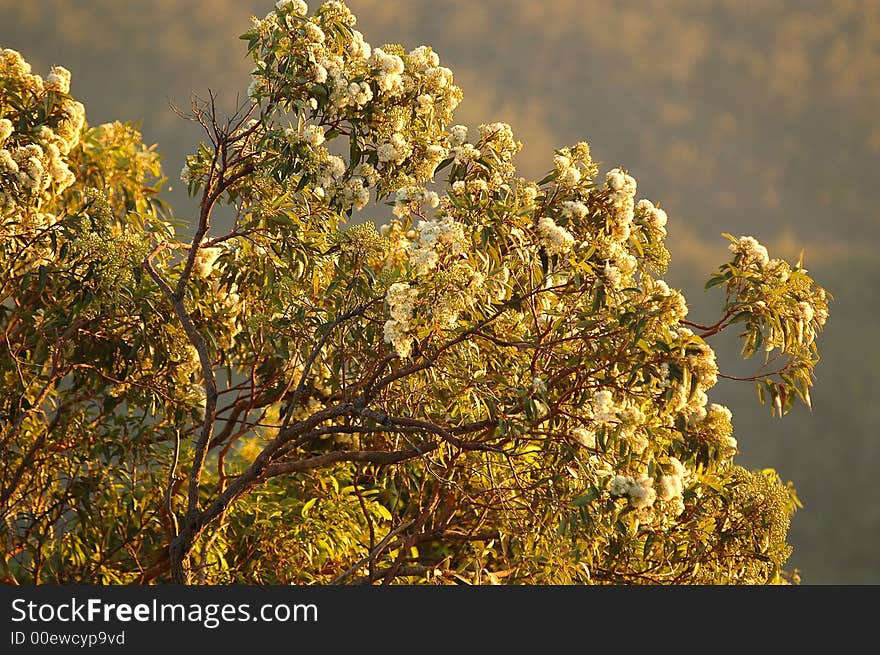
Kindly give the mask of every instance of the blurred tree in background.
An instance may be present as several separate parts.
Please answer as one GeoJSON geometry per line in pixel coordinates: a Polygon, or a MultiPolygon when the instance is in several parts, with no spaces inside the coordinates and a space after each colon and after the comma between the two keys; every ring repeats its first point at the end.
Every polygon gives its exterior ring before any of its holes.
{"type": "MultiPolygon", "coordinates": [[[[387,39],[412,38],[407,49],[426,39],[448,57],[467,96],[458,116],[474,124],[494,115],[509,120],[528,146],[517,160],[525,173],[539,178],[549,152],[586,134],[603,160],[628,161],[649,195],[663,197],[665,208],[679,218],[669,229],[673,263],[668,280],[685,287],[696,313],[705,308],[688,280],[709,270],[721,254],[717,236],[723,226],[759,234],[778,251],[797,257],[793,228],[806,246],[808,264],[828,280],[877,277],[869,259],[858,255],[877,220],[857,207],[870,207],[875,188],[866,182],[877,141],[872,135],[876,85],[855,85],[852,80],[878,76],[865,52],[872,39],[871,4],[831,3],[820,13],[801,3],[763,3],[746,11],[733,3],[635,5],[601,9],[588,3],[559,3],[550,11],[524,3],[404,3],[353,3],[364,31],[387,39]],[[801,83],[785,82],[801,69],[801,83]]],[[[167,110],[167,95],[186,107],[190,89],[227,89],[219,99],[231,108],[253,65],[216,35],[219,29],[234,37],[249,11],[263,15],[264,7],[230,3],[225,13],[215,4],[159,7],[151,4],[19,5],[0,4],[8,30],[2,42],[25,51],[35,64],[76,62],[78,96],[89,99],[90,115],[105,121],[120,115],[141,118],[149,142],[160,140],[175,171],[183,161],[183,151],[165,145],[192,143],[194,132],[167,110]],[[103,64],[110,48],[120,59],[118,79],[103,64]]],[[[876,572],[876,555],[865,535],[877,534],[878,515],[842,489],[870,489],[870,463],[876,460],[876,418],[867,405],[843,412],[856,398],[870,395],[872,350],[855,354],[841,335],[864,325],[864,307],[839,292],[836,317],[827,334],[830,356],[818,370],[823,378],[812,417],[795,410],[791,423],[769,426],[757,413],[735,412],[745,462],[773,465],[797,481],[807,508],[794,521],[795,563],[807,569],[807,580],[868,581],[876,572]],[[828,485],[828,480],[845,475],[849,485],[828,485]]],[[[720,384],[718,390],[735,410],[740,406],[739,390],[720,384]]],[[[182,217],[192,213],[176,192],[171,196],[182,217]]]]}

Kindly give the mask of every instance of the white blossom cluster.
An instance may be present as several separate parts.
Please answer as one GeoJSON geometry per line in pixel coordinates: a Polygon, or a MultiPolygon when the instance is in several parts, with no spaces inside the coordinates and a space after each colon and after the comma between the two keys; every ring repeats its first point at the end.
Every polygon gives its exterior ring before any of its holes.
{"type": "Polygon", "coordinates": [[[481,157],[482,153],[473,144],[468,142],[468,128],[464,125],[453,125],[449,130],[448,136],[449,154],[453,159],[454,163],[458,165],[464,165],[481,157]]]}
{"type": "Polygon", "coordinates": [[[368,184],[364,178],[357,176],[352,176],[345,184],[342,190],[342,194],[343,204],[352,206],[355,210],[359,211],[365,208],[369,202],[370,197],[370,193],[368,184]]]}
{"type": "Polygon", "coordinates": [[[70,71],[63,67],[59,66],[52,66],[50,72],[45,81],[45,87],[47,91],[53,91],[64,94],[68,94],[70,90],[71,75],[70,71]]]}
{"type": "MultiPolygon", "coordinates": [[[[452,71],[441,65],[438,55],[428,46],[419,46],[407,52],[395,44],[374,49],[354,27],[356,19],[342,2],[331,0],[320,5],[310,16],[305,3],[283,3],[262,19],[253,19],[253,28],[245,36],[251,40],[255,64],[249,93],[255,102],[264,102],[296,115],[304,127],[286,130],[286,137],[314,148],[333,137],[320,128],[355,120],[360,126],[359,148],[374,149],[378,179],[358,181],[329,185],[315,180],[315,194],[332,206],[363,208],[369,200],[371,187],[377,187],[377,199],[402,188],[430,181],[438,165],[450,154],[446,130],[462,92],[453,82],[452,71]],[[407,110],[412,98],[417,98],[418,116],[407,110]],[[368,110],[369,120],[364,120],[364,112],[368,110]]],[[[326,159],[323,152],[297,152],[309,175],[318,167],[307,159],[326,159]]]]}
{"type": "Polygon", "coordinates": [[[573,148],[564,148],[557,150],[554,159],[554,167],[557,182],[564,188],[573,189],[577,187],[584,181],[588,180],[594,174],[594,168],[588,144],[580,142],[573,148]]]}
{"type": "Polygon", "coordinates": [[[628,240],[631,232],[634,216],[634,199],[637,188],[636,180],[618,168],[614,168],[606,174],[606,186],[608,190],[612,210],[609,217],[611,234],[613,239],[622,243],[628,240]]]}
{"type": "Polygon", "coordinates": [[[400,218],[407,216],[411,213],[417,212],[422,205],[432,208],[437,208],[440,202],[439,196],[436,192],[425,189],[424,187],[414,185],[401,188],[396,193],[393,213],[400,218]]]}
{"type": "Polygon", "coordinates": [[[384,338],[386,342],[391,344],[398,355],[404,359],[409,357],[414,339],[410,332],[410,325],[415,301],[418,297],[418,289],[412,287],[406,283],[394,283],[389,288],[386,294],[386,302],[389,308],[390,319],[387,320],[384,326],[384,338]]]}
{"type": "Polygon", "coordinates": [[[710,346],[694,335],[693,331],[686,327],[678,327],[675,333],[681,344],[681,355],[679,362],[682,372],[682,377],[675,386],[672,397],[672,413],[683,413],[692,424],[703,421],[707,415],[708,391],[718,383],[718,369],[715,352],[710,346]]]}
{"type": "Polygon", "coordinates": [[[685,298],[679,290],[670,288],[665,280],[646,277],[644,281],[644,297],[646,301],[646,306],[649,311],[665,311],[674,322],[684,320],[688,314],[689,309],[685,298]]]}
{"type": "Polygon", "coordinates": [[[278,0],[275,5],[278,12],[282,14],[291,14],[297,16],[305,16],[308,12],[308,4],[303,0],[278,0]]]}
{"type": "Polygon", "coordinates": [[[14,128],[11,121],[6,118],[0,118],[0,146],[11,136],[14,131],[14,128]]]}
{"type": "Polygon", "coordinates": [[[300,129],[289,127],[284,130],[285,140],[294,145],[304,145],[306,149],[299,154],[304,158],[306,171],[302,174],[309,175],[314,184],[312,191],[316,198],[344,210],[351,207],[360,212],[369,203],[371,186],[378,180],[378,174],[374,167],[367,163],[360,163],[349,173],[347,160],[331,153],[325,145],[326,139],[323,127],[319,125],[307,124],[300,129]]]}
{"type": "Polygon", "coordinates": [[[482,290],[485,280],[482,273],[471,266],[467,261],[457,260],[445,270],[437,274],[435,283],[438,289],[430,307],[430,316],[429,321],[432,328],[442,331],[454,329],[457,325],[460,313],[474,304],[478,293],[482,290]]]}
{"type": "Polygon", "coordinates": [[[674,516],[679,516],[684,510],[683,493],[691,474],[678,458],[670,456],[666,462],[670,470],[659,477],[655,484],[658,499],[671,505],[674,516]]]}
{"type": "Polygon", "coordinates": [[[410,262],[417,276],[424,276],[437,267],[442,255],[454,259],[466,251],[467,244],[463,224],[456,222],[451,216],[445,215],[435,219],[418,221],[413,239],[408,248],[410,262]]]}
{"type": "MultiPolygon", "coordinates": [[[[0,54],[0,73],[10,91],[17,90],[34,103],[48,103],[51,111],[57,111],[60,117],[54,129],[44,124],[34,132],[17,134],[11,119],[17,109],[12,106],[0,107],[3,114],[0,118],[0,212],[14,211],[18,206],[39,206],[42,197],[51,190],[59,194],[76,182],[75,174],[70,170],[67,158],[71,150],[79,144],[81,131],[85,121],[84,105],[68,97],[70,86],[70,72],[63,67],[53,66],[45,81],[38,75],[31,74],[31,67],[17,51],[5,48],[0,54]],[[50,91],[60,95],[48,97],[50,91]]],[[[42,214],[31,212],[27,217],[31,221],[42,214]]],[[[42,225],[31,225],[35,228],[42,225]]]]}
{"type": "Polygon", "coordinates": [[[609,488],[610,492],[613,497],[627,497],[631,506],[636,509],[643,509],[650,508],[654,503],[657,497],[657,493],[654,488],[652,478],[645,473],[636,478],[629,475],[617,475],[612,481],[609,488]]]}
{"type": "Polygon", "coordinates": [[[403,74],[405,67],[402,58],[396,55],[388,54],[380,48],[374,48],[368,62],[370,66],[376,69],[378,73],[377,78],[378,87],[380,91],[389,96],[393,96],[401,92],[404,86],[403,74]]]}
{"type": "Polygon", "coordinates": [[[480,142],[486,147],[490,147],[499,157],[504,162],[509,162],[522,149],[522,144],[515,139],[511,126],[507,123],[501,122],[495,122],[487,124],[481,124],[479,128],[480,136],[480,142]]]}
{"type": "Polygon", "coordinates": [[[620,268],[608,261],[606,261],[603,269],[602,270],[602,278],[606,287],[612,289],[620,289],[623,285],[623,277],[620,268]]]}
{"type": "Polygon", "coordinates": [[[571,435],[577,442],[586,447],[590,447],[581,442],[581,437],[595,445],[595,429],[617,430],[618,437],[626,442],[633,453],[643,453],[647,448],[649,443],[644,430],[647,420],[646,414],[633,398],[624,398],[619,403],[614,401],[614,394],[609,389],[599,389],[594,392],[591,402],[582,409],[584,416],[592,422],[594,429],[590,430],[580,427],[575,429],[584,431],[579,436],[572,430],[571,435]]]}
{"type": "Polygon", "coordinates": [[[305,124],[300,131],[291,127],[285,128],[284,132],[285,136],[289,142],[294,144],[303,143],[312,148],[316,148],[325,142],[325,132],[323,126],[311,124],[305,124]]]}
{"type": "Polygon", "coordinates": [[[667,234],[666,228],[668,217],[665,211],[659,207],[657,207],[650,201],[646,199],[641,199],[635,207],[635,212],[653,240],[657,241],[661,241],[666,238],[667,234]]]}
{"type": "Polygon", "coordinates": [[[600,389],[594,393],[592,401],[592,415],[597,424],[609,424],[617,420],[617,408],[615,404],[612,392],[606,389],[600,389]]]}
{"type": "Polygon", "coordinates": [[[585,427],[577,427],[572,429],[570,433],[573,440],[581,447],[589,449],[594,449],[596,446],[596,432],[585,427]]]}
{"type": "MultiPolygon", "coordinates": [[[[329,55],[320,59],[314,69],[315,81],[328,86],[330,90],[329,99],[332,105],[339,110],[350,109],[358,110],[367,105],[374,97],[372,88],[367,81],[354,81],[349,79],[345,72],[345,63],[343,57],[336,55],[329,55]]],[[[375,57],[379,49],[370,54],[370,45],[357,38],[353,38],[349,51],[357,59],[375,57]]],[[[355,31],[357,36],[361,34],[355,31]]]]}
{"type": "Polygon", "coordinates": [[[637,404],[631,401],[619,412],[620,424],[620,428],[619,433],[620,437],[626,440],[632,450],[637,453],[641,453],[645,451],[649,444],[643,428],[646,420],[646,415],[637,404]]]}
{"type": "Polygon", "coordinates": [[[757,264],[762,268],[767,267],[770,263],[770,259],[768,253],[767,248],[758,242],[758,240],[751,236],[744,236],[739,239],[738,243],[732,243],[729,247],[730,252],[735,255],[743,267],[757,264]]]}
{"type": "Polygon", "coordinates": [[[716,434],[721,440],[719,445],[728,450],[728,454],[733,454],[736,450],[738,446],[736,438],[732,436],[733,431],[732,416],[731,410],[725,406],[717,403],[710,404],[704,424],[710,424],[712,433],[716,434]]]}
{"type": "Polygon", "coordinates": [[[218,247],[201,247],[196,254],[194,261],[192,270],[195,275],[206,279],[210,276],[214,269],[214,264],[223,251],[223,249],[218,247]]]}
{"type": "Polygon", "coordinates": [[[316,189],[320,188],[327,191],[341,185],[341,181],[347,170],[347,163],[342,157],[323,152],[324,155],[319,163],[315,177],[317,185],[316,189]]]}
{"type": "Polygon", "coordinates": [[[644,473],[638,476],[619,474],[610,481],[609,492],[612,497],[626,497],[631,507],[638,510],[650,509],[658,500],[669,504],[676,516],[681,514],[684,510],[683,495],[686,484],[691,475],[687,468],[675,457],[669,456],[667,460],[664,472],[659,475],[656,480],[649,475],[644,473]]]}
{"type": "Polygon", "coordinates": [[[377,150],[378,159],[379,163],[388,164],[402,164],[412,153],[412,147],[399,132],[394,132],[390,137],[388,141],[381,144],[377,150]]]}
{"type": "Polygon", "coordinates": [[[562,204],[561,216],[570,220],[582,220],[586,218],[589,212],[589,208],[583,202],[575,201],[564,201],[562,204]]]}
{"type": "Polygon", "coordinates": [[[549,256],[560,255],[568,253],[574,245],[575,241],[574,237],[564,228],[558,225],[552,218],[545,216],[538,221],[537,230],[541,243],[549,256]]]}

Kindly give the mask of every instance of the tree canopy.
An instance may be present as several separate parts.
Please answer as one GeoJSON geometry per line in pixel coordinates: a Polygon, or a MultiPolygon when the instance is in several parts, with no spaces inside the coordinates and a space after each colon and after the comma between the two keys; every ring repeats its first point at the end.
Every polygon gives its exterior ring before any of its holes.
{"type": "Polygon", "coordinates": [[[775,259],[751,236],[730,236],[730,257],[706,283],[725,290],[717,321],[694,322],[682,293],[665,283],[667,216],[659,203],[637,198],[637,183],[623,167],[602,172],[584,141],[556,151],[540,181],[518,177],[513,161],[521,145],[504,122],[465,127],[453,121],[462,93],[431,47],[370,46],[344,3],[332,0],[311,11],[303,0],[283,0],[241,36],[255,64],[246,98],[231,116],[220,115],[212,95],[193,102],[191,117],[204,127],[205,138],[180,175],[198,201],[198,216],[181,221],[160,198],[160,158],[128,122],[88,126],[84,107],[70,95],[70,72],[57,65],[43,79],[17,51],[3,49],[0,61],[0,383],[4,392],[0,412],[0,505],[6,550],[0,575],[15,582],[192,583],[745,583],[787,582],[787,532],[798,498],[773,470],[749,471],[737,464],[732,412],[708,398],[721,373],[709,339],[727,329],[740,330],[743,356],[763,359],[753,377],[760,401],[781,417],[798,400],[806,405],[830,298],[802,266],[775,259]]]}

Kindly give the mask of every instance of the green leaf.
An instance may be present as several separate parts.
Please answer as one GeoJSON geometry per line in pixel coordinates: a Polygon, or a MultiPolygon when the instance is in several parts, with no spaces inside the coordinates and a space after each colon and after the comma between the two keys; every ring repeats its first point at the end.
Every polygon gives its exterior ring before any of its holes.
{"type": "Polygon", "coordinates": [[[316,498],[312,498],[303,505],[301,512],[302,517],[306,517],[310,511],[316,503],[318,499],[316,498]]]}
{"type": "Polygon", "coordinates": [[[722,284],[727,281],[724,275],[714,275],[709,279],[704,288],[707,290],[716,286],[722,284]]]}
{"type": "Polygon", "coordinates": [[[293,227],[294,225],[293,221],[287,215],[282,213],[270,215],[265,216],[266,220],[273,224],[285,226],[289,227],[293,227]]]}

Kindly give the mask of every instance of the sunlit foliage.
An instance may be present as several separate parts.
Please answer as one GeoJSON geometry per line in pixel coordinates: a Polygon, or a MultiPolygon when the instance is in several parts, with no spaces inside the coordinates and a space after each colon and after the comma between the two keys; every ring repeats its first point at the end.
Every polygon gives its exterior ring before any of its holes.
{"type": "Polygon", "coordinates": [[[731,237],[731,258],[708,283],[728,290],[719,321],[706,325],[689,320],[686,299],[662,279],[670,258],[664,243],[668,216],[658,203],[638,198],[636,180],[622,167],[601,172],[584,141],[556,151],[541,180],[522,179],[513,164],[521,145],[507,124],[456,125],[453,114],[463,95],[431,47],[370,46],[344,3],[330,0],[311,12],[302,0],[283,0],[241,36],[255,64],[245,104],[230,118],[220,117],[211,97],[192,106],[206,137],[179,175],[199,202],[188,239],[156,194],[162,178],[157,156],[130,124],[87,125],[83,107],[70,96],[70,73],[56,66],[43,81],[16,51],[3,50],[0,74],[0,249],[2,424],[0,506],[7,549],[2,574],[19,582],[498,583],[764,583],[785,581],[788,524],[798,499],[771,469],[751,472],[738,465],[732,413],[708,398],[721,373],[708,339],[728,328],[742,329],[744,356],[762,351],[766,363],[753,378],[772,410],[782,415],[799,399],[807,404],[829,297],[800,266],[773,259],[753,237],[731,237]],[[234,212],[232,227],[218,229],[212,220],[221,203],[234,212]],[[376,228],[387,204],[395,217],[376,228]]]}

